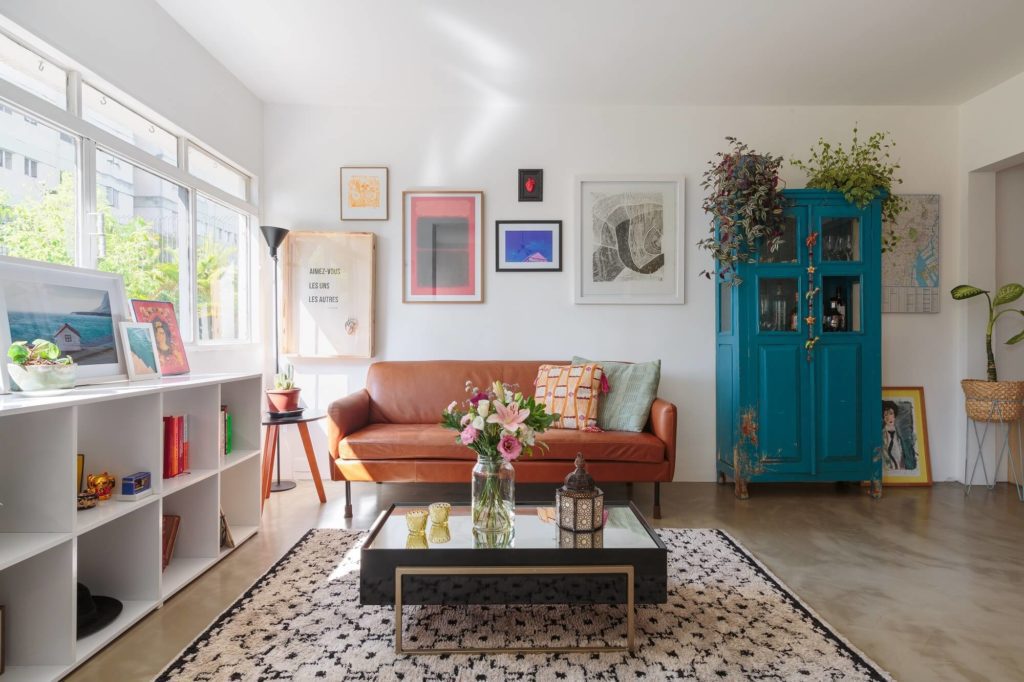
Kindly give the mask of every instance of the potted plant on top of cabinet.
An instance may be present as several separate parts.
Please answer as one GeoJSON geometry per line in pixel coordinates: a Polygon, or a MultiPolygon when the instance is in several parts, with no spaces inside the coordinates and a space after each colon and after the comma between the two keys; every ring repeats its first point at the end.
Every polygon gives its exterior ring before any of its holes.
{"type": "MultiPolygon", "coordinates": [[[[1024,286],[1018,283],[1009,283],[999,288],[993,299],[989,291],[969,285],[958,285],[950,291],[954,300],[964,300],[984,295],[988,302],[989,313],[986,331],[987,380],[965,379],[961,381],[966,400],[966,410],[969,417],[975,421],[992,422],[1011,422],[1020,418],[1024,404],[1024,381],[999,381],[992,343],[992,335],[995,323],[1005,313],[1017,313],[1024,316],[1024,310],[1012,308],[996,309],[1018,300],[1024,293],[1024,286]]],[[[1005,341],[1009,346],[1024,341],[1024,330],[1005,341]]]]}
{"type": "Polygon", "coordinates": [[[710,252],[717,264],[717,272],[706,270],[700,273],[709,279],[715,274],[722,281],[730,285],[739,285],[743,280],[737,275],[736,264],[742,262],[753,262],[758,251],[759,240],[765,239],[771,252],[777,251],[782,241],[782,226],[785,201],[778,172],[783,162],[783,157],[757,153],[734,137],[725,137],[732,147],[731,151],[718,153],[704,173],[701,185],[708,192],[701,206],[713,218],[709,236],[698,242],[698,246],[710,252]]]}

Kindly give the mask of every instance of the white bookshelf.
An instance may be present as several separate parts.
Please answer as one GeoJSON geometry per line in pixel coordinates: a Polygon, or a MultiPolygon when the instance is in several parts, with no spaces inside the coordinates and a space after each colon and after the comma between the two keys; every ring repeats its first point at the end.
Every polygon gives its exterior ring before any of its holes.
{"type": "Polygon", "coordinates": [[[0,394],[0,596],[6,619],[6,668],[2,680],[53,680],[63,677],[234,550],[220,548],[220,511],[223,507],[236,547],[257,533],[260,521],[261,459],[259,455],[262,384],[260,375],[221,374],[166,378],[155,382],[111,384],[78,388],[57,397],[31,398],[0,394]],[[75,500],[77,453],[85,454],[85,474],[106,471],[118,478],[141,471],[151,472],[154,493],[135,502],[107,500],[90,510],[77,511],[75,500]],[[119,617],[101,631],[76,641],[76,582],[83,582],[94,594],[115,597],[125,605],[119,617]],[[188,414],[191,473],[163,480],[162,416],[188,414]],[[173,556],[166,570],[162,570],[162,518],[166,513],[182,516],[173,556]],[[233,452],[223,457],[218,450],[218,427],[222,403],[233,416],[233,452]]]}

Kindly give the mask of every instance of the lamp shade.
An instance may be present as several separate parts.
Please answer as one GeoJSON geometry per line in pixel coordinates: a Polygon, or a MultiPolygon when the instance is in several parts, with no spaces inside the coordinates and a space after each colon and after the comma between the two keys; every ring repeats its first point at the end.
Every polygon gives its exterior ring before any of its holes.
{"type": "Polygon", "coordinates": [[[289,229],[273,226],[261,226],[260,229],[270,249],[270,254],[271,258],[276,258],[278,248],[287,236],[289,232],[289,229]]]}

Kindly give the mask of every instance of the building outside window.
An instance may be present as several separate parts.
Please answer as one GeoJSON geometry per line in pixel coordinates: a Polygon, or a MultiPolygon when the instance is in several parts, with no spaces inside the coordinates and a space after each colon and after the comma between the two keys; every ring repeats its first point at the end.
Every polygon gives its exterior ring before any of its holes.
{"type": "Polygon", "coordinates": [[[24,174],[32,178],[38,178],[38,161],[25,156],[24,161],[24,174]]]}

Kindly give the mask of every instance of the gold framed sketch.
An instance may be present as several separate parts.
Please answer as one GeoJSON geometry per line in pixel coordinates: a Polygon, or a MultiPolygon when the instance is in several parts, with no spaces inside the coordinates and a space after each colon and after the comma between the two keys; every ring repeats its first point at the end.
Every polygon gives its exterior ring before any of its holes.
{"type": "Polygon", "coordinates": [[[344,221],[349,220],[370,220],[385,221],[389,219],[389,183],[388,168],[384,166],[345,166],[340,168],[340,219],[344,221]]]}
{"type": "Polygon", "coordinates": [[[374,348],[375,254],[375,234],[362,232],[299,232],[291,232],[283,246],[284,302],[282,318],[282,352],[286,355],[301,357],[335,357],[372,358],[374,348]]]}
{"type": "Polygon", "coordinates": [[[931,486],[932,482],[924,393],[923,387],[882,387],[882,434],[883,486],[931,486]]]}

